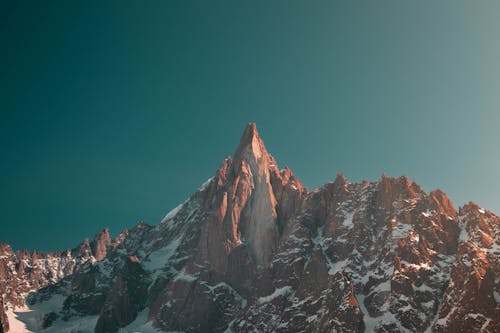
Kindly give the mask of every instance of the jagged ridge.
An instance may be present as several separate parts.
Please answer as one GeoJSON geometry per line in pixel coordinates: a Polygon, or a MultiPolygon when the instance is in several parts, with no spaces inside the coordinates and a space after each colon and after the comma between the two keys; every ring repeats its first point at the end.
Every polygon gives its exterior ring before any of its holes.
{"type": "MultiPolygon", "coordinates": [[[[321,332],[335,330],[345,332],[421,332],[478,331],[493,332],[499,330],[499,217],[471,203],[457,211],[444,193],[438,190],[428,194],[406,177],[392,178],[385,176],[374,182],[351,183],[340,174],[335,181],[313,191],[307,190],[288,168],[280,170],[275,160],[267,151],[254,124],[248,124],[233,158],[225,159],[215,175],[184,203],[168,214],[158,226],[142,223],[118,236],[115,241],[91,247],[96,259],[58,282],[42,289],[28,298],[31,308],[46,315],[44,332],[56,332],[69,323],[84,323],[79,329],[99,332],[173,330],[191,332],[321,332]],[[49,302],[54,302],[50,313],[45,313],[49,302]]],[[[39,332],[41,324],[28,329],[39,332]]]]}

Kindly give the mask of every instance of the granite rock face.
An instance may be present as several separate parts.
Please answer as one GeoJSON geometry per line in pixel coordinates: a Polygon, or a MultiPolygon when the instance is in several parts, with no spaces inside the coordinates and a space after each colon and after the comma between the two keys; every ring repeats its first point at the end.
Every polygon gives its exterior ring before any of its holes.
{"type": "Polygon", "coordinates": [[[164,331],[207,332],[500,332],[500,268],[499,264],[500,218],[472,203],[457,210],[449,199],[440,189],[427,193],[406,177],[392,178],[385,175],[373,182],[350,183],[343,175],[313,191],[306,189],[289,168],[280,169],[265,147],[254,124],[248,124],[233,157],[225,159],[215,174],[185,202],[167,214],[160,224],[151,226],[143,222],[112,239],[106,229],[97,234],[92,243],[87,240],[74,250],[51,256],[12,251],[6,244],[0,250],[1,323],[4,331],[9,330],[5,307],[20,307],[26,303],[41,320],[28,328],[35,332],[58,332],[72,323],[79,324],[82,332],[147,332],[156,329],[164,331]],[[58,262],[52,269],[36,269],[43,262],[58,262]]]}
{"type": "Polygon", "coordinates": [[[450,282],[446,290],[435,327],[436,332],[462,331],[467,332],[481,331],[488,332],[500,332],[500,326],[500,264],[499,260],[500,252],[500,218],[491,213],[480,208],[477,204],[470,203],[460,209],[459,220],[461,231],[456,259],[452,268],[450,282]]]}

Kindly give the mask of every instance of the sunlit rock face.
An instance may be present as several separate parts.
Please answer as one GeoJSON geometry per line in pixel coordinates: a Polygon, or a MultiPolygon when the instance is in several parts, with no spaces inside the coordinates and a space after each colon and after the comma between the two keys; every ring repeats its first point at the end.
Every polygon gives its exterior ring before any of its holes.
{"type": "Polygon", "coordinates": [[[98,233],[92,241],[86,240],[74,250],[51,254],[14,252],[6,245],[0,246],[0,320],[3,330],[26,323],[26,330],[33,332],[141,332],[172,331],[195,332],[498,332],[500,323],[499,217],[471,203],[457,211],[448,197],[440,189],[427,193],[406,177],[394,178],[383,175],[379,181],[352,183],[339,173],[332,182],[312,191],[306,189],[289,168],[279,169],[276,161],[268,152],[254,124],[248,124],[233,157],[224,159],[216,173],[187,200],[166,215],[159,225],[152,226],[142,222],[112,239],[106,229],[98,233]],[[16,317],[11,308],[27,305],[31,312],[22,312],[16,317]]]}
{"type": "Polygon", "coordinates": [[[436,323],[434,327],[436,332],[462,331],[467,332],[481,331],[488,332],[500,332],[500,264],[499,260],[500,252],[500,218],[473,203],[470,203],[460,209],[459,216],[459,222],[461,231],[457,254],[451,273],[451,278],[445,293],[436,323]]]}
{"type": "Polygon", "coordinates": [[[108,250],[111,244],[111,239],[109,231],[107,228],[100,231],[100,232],[95,235],[94,239],[91,244],[91,248],[93,255],[97,261],[99,261],[105,258],[108,250]]]}

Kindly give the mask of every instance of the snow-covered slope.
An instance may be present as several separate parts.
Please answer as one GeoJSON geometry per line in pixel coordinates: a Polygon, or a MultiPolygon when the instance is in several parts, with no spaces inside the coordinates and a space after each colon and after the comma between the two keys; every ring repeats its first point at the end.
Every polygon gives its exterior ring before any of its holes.
{"type": "MultiPolygon", "coordinates": [[[[153,226],[143,223],[123,232],[113,241],[99,241],[91,247],[86,261],[54,280],[48,279],[37,288],[32,285],[21,292],[9,289],[10,304],[3,310],[11,325],[33,332],[169,332],[431,332],[500,332],[500,317],[499,217],[471,203],[457,211],[444,193],[438,190],[427,193],[406,177],[392,178],[385,176],[374,182],[351,183],[340,174],[331,182],[313,191],[307,190],[288,168],[280,170],[274,158],[267,152],[254,124],[248,124],[233,158],[225,159],[215,175],[182,204],[167,214],[160,224],[153,226]],[[26,292],[37,289],[28,296],[26,292]]],[[[18,259],[4,261],[9,268],[18,259]]]]}

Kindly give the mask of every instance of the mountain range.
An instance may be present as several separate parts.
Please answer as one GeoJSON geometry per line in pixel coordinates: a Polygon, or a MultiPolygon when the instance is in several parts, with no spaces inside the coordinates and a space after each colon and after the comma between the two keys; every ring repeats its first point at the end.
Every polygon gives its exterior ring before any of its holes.
{"type": "Polygon", "coordinates": [[[407,177],[392,178],[384,175],[377,181],[352,183],[339,173],[333,181],[313,190],[307,189],[289,168],[280,169],[276,161],[268,152],[253,123],[247,125],[233,157],[224,159],[217,172],[184,202],[168,213],[158,225],[142,222],[112,239],[108,229],[101,230],[92,240],[86,239],[74,249],[50,253],[15,251],[7,244],[0,244],[0,332],[70,332],[75,333],[160,332],[500,332],[500,217],[472,202],[457,209],[441,189],[428,193],[407,177]]]}

